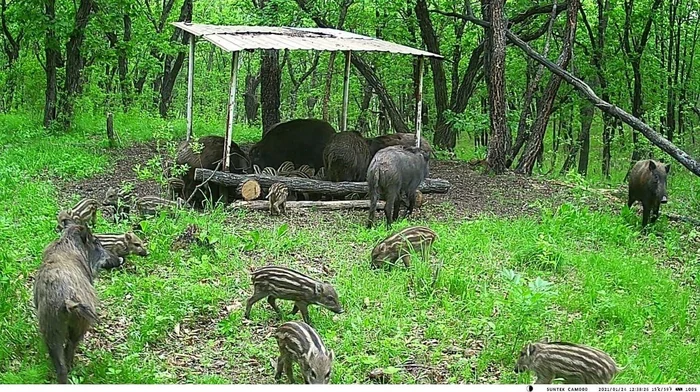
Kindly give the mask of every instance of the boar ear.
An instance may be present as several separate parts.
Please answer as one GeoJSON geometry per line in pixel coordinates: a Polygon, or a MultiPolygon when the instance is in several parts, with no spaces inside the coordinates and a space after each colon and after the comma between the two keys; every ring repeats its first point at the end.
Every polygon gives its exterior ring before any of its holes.
{"type": "Polygon", "coordinates": [[[314,294],[317,295],[321,295],[321,294],[323,291],[323,284],[321,283],[316,283],[314,286],[314,294]]]}
{"type": "Polygon", "coordinates": [[[81,241],[86,245],[90,244],[89,243],[90,238],[89,237],[89,233],[86,227],[82,225],[77,226],[77,228],[81,241]]]}
{"type": "Polygon", "coordinates": [[[330,350],[329,354],[329,358],[332,362],[334,359],[334,351],[332,350],[330,350]]]}
{"type": "Polygon", "coordinates": [[[533,344],[528,344],[527,349],[527,356],[531,356],[534,355],[535,351],[535,345],[533,344]]]}
{"type": "Polygon", "coordinates": [[[654,161],[650,160],[648,166],[648,167],[650,171],[654,171],[656,169],[656,165],[654,161]]]}
{"type": "Polygon", "coordinates": [[[670,172],[671,165],[669,162],[667,165],[666,163],[665,170],[667,174],[670,172]]]}
{"type": "Polygon", "coordinates": [[[134,234],[131,232],[126,232],[125,235],[125,237],[128,242],[132,242],[134,238],[134,234]]]}

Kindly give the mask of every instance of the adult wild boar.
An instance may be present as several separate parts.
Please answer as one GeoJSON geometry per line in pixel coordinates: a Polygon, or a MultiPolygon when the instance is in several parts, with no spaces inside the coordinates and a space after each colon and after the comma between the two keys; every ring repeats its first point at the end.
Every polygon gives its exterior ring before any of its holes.
{"type": "Polygon", "coordinates": [[[367,172],[367,180],[369,188],[370,204],[368,227],[372,226],[379,196],[386,201],[384,210],[388,228],[398,217],[402,198],[408,199],[408,207],[404,217],[409,217],[415,205],[416,191],[421,182],[427,177],[428,171],[429,152],[415,147],[389,146],[377,152],[370,163],[367,172]]]}
{"type": "Polygon", "coordinates": [[[333,127],[326,121],[314,119],[297,119],[277,124],[268,131],[259,142],[252,146],[249,153],[251,163],[262,168],[269,167],[278,168],[284,161],[290,161],[297,167],[305,164],[316,169],[323,167],[323,151],[332,136],[336,133],[333,127]]]}
{"type": "Polygon", "coordinates": [[[640,160],[632,167],[629,176],[628,208],[636,201],[641,201],[643,208],[643,221],[642,225],[645,226],[650,222],[655,223],[659,215],[660,204],[667,204],[667,177],[670,170],[670,164],[666,164],[652,160],[640,160]]]}
{"type": "MultiPolygon", "coordinates": [[[[181,178],[184,183],[180,196],[187,201],[199,183],[194,180],[195,168],[204,168],[212,170],[216,169],[221,170],[223,165],[221,162],[223,156],[224,142],[224,137],[220,136],[211,135],[199,138],[198,143],[201,144],[201,150],[197,149],[193,150],[192,143],[185,141],[180,144],[177,153],[176,163],[179,165],[188,164],[188,171],[181,178]]],[[[229,146],[230,160],[230,167],[227,171],[240,174],[244,173],[249,169],[250,164],[247,156],[235,142],[231,141],[229,146]]],[[[208,183],[207,185],[211,191],[212,202],[218,201],[220,194],[220,190],[218,185],[208,183]]],[[[197,191],[199,194],[194,197],[195,204],[201,203],[204,199],[203,195],[197,191]]]]}
{"type": "MultiPolygon", "coordinates": [[[[371,157],[380,150],[386,147],[394,145],[399,145],[407,147],[415,146],[416,142],[416,135],[412,133],[396,133],[384,135],[369,139],[371,157]]],[[[420,148],[430,154],[433,152],[429,142],[423,137],[421,137],[421,144],[420,148]]]]}
{"type": "Polygon", "coordinates": [[[336,182],[345,181],[365,181],[368,167],[371,158],[369,142],[359,132],[353,131],[335,133],[330,140],[324,150],[323,154],[324,166],[327,180],[336,182]]]}
{"type": "Polygon", "coordinates": [[[60,238],[47,246],[42,254],[42,263],[36,275],[34,285],[34,299],[40,330],[56,372],[58,382],[64,384],[68,383],[68,374],[72,366],[76,348],[88,329],[98,321],[97,309],[98,303],[97,294],[93,286],[93,279],[98,270],[110,257],[99,241],[86,226],[79,225],[68,220],[60,238]]]}

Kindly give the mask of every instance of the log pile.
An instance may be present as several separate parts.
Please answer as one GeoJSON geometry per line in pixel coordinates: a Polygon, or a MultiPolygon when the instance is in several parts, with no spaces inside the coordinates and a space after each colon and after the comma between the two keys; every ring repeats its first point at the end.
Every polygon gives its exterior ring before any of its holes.
{"type": "MultiPolygon", "coordinates": [[[[273,183],[278,182],[286,184],[290,192],[302,192],[326,195],[327,196],[342,196],[350,193],[354,193],[364,195],[368,193],[368,184],[365,182],[333,182],[307,178],[274,176],[259,174],[238,174],[218,171],[214,171],[207,169],[197,168],[195,172],[195,181],[209,181],[216,184],[237,189],[240,184],[248,180],[255,180],[262,188],[269,188],[273,183]]],[[[428,178],[420,185],[419,189],[423,194],[438,193],[447,193],[450,187],[450,183],[446,180],[428,178]]]]}

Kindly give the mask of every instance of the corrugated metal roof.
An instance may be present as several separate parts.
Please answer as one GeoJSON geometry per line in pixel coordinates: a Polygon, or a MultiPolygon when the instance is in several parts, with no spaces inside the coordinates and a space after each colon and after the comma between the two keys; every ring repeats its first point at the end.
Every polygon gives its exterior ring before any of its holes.
{"type": "Polygon", "coordinates": [[[306,28],[255,26],[227,26],[174,22],[174,26],[206,40],[228,52],[258,49],[278,49],[332,51],[362,51],[385,52],[437,58],[443,59],[440,55],[370,37],[334,29],[322,28],[306,28]]]}

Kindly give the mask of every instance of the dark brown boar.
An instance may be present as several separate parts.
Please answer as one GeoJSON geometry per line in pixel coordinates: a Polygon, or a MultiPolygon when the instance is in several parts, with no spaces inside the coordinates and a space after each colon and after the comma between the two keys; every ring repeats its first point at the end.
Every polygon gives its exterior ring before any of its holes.
{"type": "MultiPolygon", "coordinates": [[[[370,149],[370,153],[372,157],[380,150],[389,146],[398,145],[409,147],[415,146],[416,140],[416,135],[411,133],[396,133],[384,135],[369,139],[370,149]]],[[[426,151],[430,156],[433,151],[429,142],[423,137],[421,137],[421,150],[426,151]]]]}
{"type": "MultiPolygon", "coordinates": [[[[217,169],[221,170],[222,166],[221,161],[223,156],[224,142],[224,137],[211,135],[202,137],[197,141],[201,146],[201,150],[197,148],[193,150],[191,143],[185,141],[181,143],[178,149],[176,161],[178,165],[188,165],[188,170],[182,178],[184,183],[183,192],[183,199],[188,200],[199,183],[194,180],[195,168],[204,168],[212,170],[217,169]]],[[[250,167],[249,161],[247,156],[233,140],[229,145],[230,163],[229,172],[241,174],[247,172],[250,167]]],[[[219,185],[207,183],[204,187],[209,189],[212,203],[217,201],[221,195],[219,185]]],[[[193,197],[195,204],[201,204],[205,198],[201,192],[197,191],[198,194],[193,197]]]]}
{"type": "Polygon", "coordinates": [[[88,329],[99,320],[97,313],[98,297],[93,285],[93,279],[100,267],[109,257],[108,253],[87,227],[70,223],[64,229],[60,238],[47,246],[42,254],[42,263],[36,275],[34,286],[34,300],[40,330],[57,374],[58,382],[64,384],[68,383],[68,374],[72,366],[76,348],[88,329]]]}
{"type": "Polygon", "coordinates": [[[267,167],[277,168],[286,161],[290,161],[297,167],[306,164],[316,169],[323,167],[323,151],[331,137],[336,133],[334,128],[326,121],[314,119],[297,119],[277,124],[266,133],[261,140],[252,147],[249,154],[251,162],[262,168],[267,167]]]}
{"type": "Polygon", "coordinates": [[[380,197],[386,201],[384,211],[388,228],[398,217],[402,199],[407,199],[408,206],[404,217],[408,217],[412,212],[415,205],[416,191],[421,182],[427,177],[429,156],[429,152],[413,147],[391,146],[378,151],[370,163],[367,173],[367,177],[370,199],[369,217],[367,227],[372,228],[377,202],[380,197]]]}
{"type": "Polygon", "coordinates": [[[630,171],[629,180],[628,207],[631,207],[635,201],[641,201],[643,208],[643,226],[645,226],[650,222],[655,223],[659,215],[660,204],[667,204],[667,177],[670,170],[670,164],[666,164],[652,160],[641,160],[636,163],[630,171]]]}
{"type": "Polygon", "coordinates": [[[371,158],[369,142],[358,132],[354,131],[336,133],[330,140],[324,150],[323,154],[324,166],[328,181],[338,182],[345,181],[365,181],[368,167],[371,158]]]}

